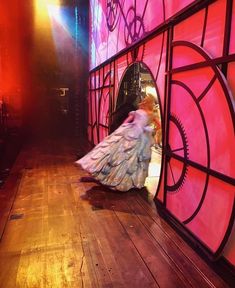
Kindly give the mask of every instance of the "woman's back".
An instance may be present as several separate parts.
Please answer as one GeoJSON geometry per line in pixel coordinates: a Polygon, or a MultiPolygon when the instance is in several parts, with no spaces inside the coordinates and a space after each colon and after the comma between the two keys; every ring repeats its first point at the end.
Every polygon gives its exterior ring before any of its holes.
{"type": "Polygon", "coordinates": [[[147,112],[141,109],[139,109],[134,112],[135,113],[133,122],[139,126],[143,127],[142,128],[149,124],[149,117],[147,113],[145,113],[147,112]]]}

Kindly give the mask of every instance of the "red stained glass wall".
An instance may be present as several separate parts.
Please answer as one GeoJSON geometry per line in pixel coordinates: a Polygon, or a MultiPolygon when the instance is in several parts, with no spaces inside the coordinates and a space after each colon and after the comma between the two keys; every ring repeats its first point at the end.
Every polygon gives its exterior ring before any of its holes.
{"type": "Polygon", "coordinates": [[[113,66],[114,65],[110,64],[105,66],[101,69],[95,72],[90,74],[90,80],[88,100],[88,138],[91,144],[95,145],[102,141],[104,137],[108,135],[109,127],[110,109],[111,101],[113,93],[114,82],[113,73],[113,66]]]}
{"type": "Polygon", "coordinates": [[[233,20],[228,12],[231,7],[226,5],[226,1],[218,0],[175,25],[173,29],[173,37],[171,42],[172,52],[170,59],[173,68],[169,70],[171,76],[168,95],[170,103],[167,141],[169,149],[165,172],[167,179],[165,198],[166,209],[194,235],[213,253],[221,253],[222,248],[225,244],[225,256],[235,266],[235,260],[233,250],[235,246],[235,239],[234,230],[231,231],[233,221],[234,199],[235,194],[234,187],[235,170],[233,164],[235,160],[234,147],[235,143],[234,132],[234,96],[234,55],[231,48],[229,36],[230,26],[233,20]],[[230,240],[227,247],[224,239],[230,234],[230,240]]]}
{"type": "MultiPolygon", "coordinates": [[[[156,9],[156,1],[139,1],[136,8],[133,1],[98,1],[92,0],[92,7],[97,3],[97,9],[93,8],[92,14],[97,16],[92,28],[91,56],[91,68],[97,67],[91,71],[91,83],[95,82],[90,93],[91,104],[90,113],[90,140],[94,143],[101,140],[108,132],[109,124],[106,115],[111,116],[114,111],[120,85],[123,77],[128,68],[135,62],[143,62],[149,69],[155,82],[157,92],[159,96],[163,122],[163,141],[164,149],[160,181],[156,195],[156,200],[178,222],[195,237],[196,241],[213,256],[222,255],[235,267],[235,231],[233,227],[235,207],[234,171],[235,155],[234,118],[235,72],[235,7],[232,1],[219,0],[206,2],[200,7],[194,8],[194,1],[157,1],[160,9],[156,9]],[[125,30],[134,23],[138,26],[138,34],[125,30]],[[161,25],[167,18],[171,24],[161,29],[161,25]],[[107,66],[109,70],[109,87],[105,82],[105,75],[108,75],[107,66]],[[95,90],[100,92],[99,97],[92,96],[95,90]],[[103,111],[97,119],[96,111],[103,111]],[[145,35],[156,29],[149,37],[145,35]],[[109,58],[122,50],[116,57],[109,58]],[[99,109],[95,109],[96,104],[101,105],[99,109]],[[175,22],[171,18],[174,14],[175,22]],[[133,11],[137,12],[131,16],[133,11]],[[96,102],[101,97],[101,101],[96,102]]],[[[202,4],[202,0],[197,3],[202,4]]]]}
{"type": "Polygon", "coordinates": [[[231,29],[230,36],[230,51],[229,49],[230,54],[235,53],[235,4],[233,0],[232,13],[231,29]]]}
{"type": "Polygon", "coordinates": [[[91,33],[90,38],[91,43],[90,47],[91,49],[90,68],[94,68],[105,61],[109,58],[125,48],[131,45],[142,38],[154,29],[162,24],[170,18],[186,8],[189,5],[197,1],[190,0],[170,1],[162,0],[164,1],[148,0],[139,1],[129,0],[90,0],[90,15],[91,13],[90,29],[91,33]]]}

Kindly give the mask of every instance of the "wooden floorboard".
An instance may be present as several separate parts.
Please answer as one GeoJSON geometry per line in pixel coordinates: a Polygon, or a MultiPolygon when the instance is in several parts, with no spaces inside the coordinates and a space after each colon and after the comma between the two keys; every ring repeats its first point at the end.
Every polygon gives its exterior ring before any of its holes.
{"type": "MultiPolygon", "coordinates": [[[[169,224],[160,217],[159,216],[156,209],[153,205],[150,205],[138,194],[136,198],[136,202],[140,207],[137,208],[142,210],[149,215],[148,221],[145,224],[150,233],[155,237],[156,241],[160,241],[161,245],[164,249],[168,248],[167,249],[169,257],[171,257],[168,247],[164,248],[165,244],[169,242],[172,247],[173,245],[173,249],[176,253],[180,252],[182,258],[182,256],[186,258],[187,264],[186,269],[192,269],[191,276],[192,278],[194,273],[199,273],[206,283],[212,287],[225,287],[225,283],[212,269],[208,269],[208,266],[206,262],[202,261],[201,257],[188,245],[185,242],[172,228],[169,224]]],[[[179,260],[178,259],[174,257],[175,261],[179,260]]],[[[197,281],[201,281],[200,277],[197,281]]],[[[187,272],[184,270],[185,274],[187,272]]]]}
{"type": "Polygon", "coordinates": [[[68,141],[56,140],[40,141],[28,144],[22,151],[17,161],[18,168],[20,175],[17,186],[12,182],[5,183],[18,191],[0,243],[0,287],[5,288],[44,287],[61,288],[72,287],[76,288],[115,287],[164,287],[168,288],[195,287],[228,287],[225,283],[182,239],[158,214],[155,207],[147,201],[136,191],[125,193],[115,193],[95,183],[80,181],[81,177],[88,176],[84,171],[74,166],[76,151],[73,144],[68,141]]]}

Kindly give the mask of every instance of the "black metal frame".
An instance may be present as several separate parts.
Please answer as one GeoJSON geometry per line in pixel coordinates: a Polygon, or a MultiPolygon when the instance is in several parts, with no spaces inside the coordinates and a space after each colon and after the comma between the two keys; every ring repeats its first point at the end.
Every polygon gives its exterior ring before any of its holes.
{"type": "MultiPolygon", "coordinates": [[[[167,115],[167,123],[165,127],[166,134],[164,137],[166,143],[168,144],[170,115],[170,94],[171,84],[173,84],[172,75],[179,72],[188,71],[203,67],[210,67],[214,70],[215,75],[202,95],[198,98],[199,102],[216,79],[218,79],[222,87],[230,110],[233,125],[235,128],[235,123],[234,110],[230,96],[220,73],[217,67],[218,64],[222,64],[222,71],[226,77],[227,71],[227,64],[230,62],[235,61],[235,54],[229,55],[229,43],[232,14],[232,0],[227,0],[226,21],[224,37],[223,54],[224,56],[212,59],[204,52],[195,45],[189,42],[181,41],[173,42],[172,37],[172,30],[174,26],[170,26],[168,32],[169,49],[167,57],[168,60],[167,65],[168,67],[166,72],[168,75],[167,98],[168,104],[165,108],[165,115],[167,115]],[[172,58],[172,49],[180,45],[184,45],[194,49],[203,56],[206,61],[173,69],[171,68],[172,58]]],[[[180,223],[167,209],[167,213],[172,222],[179,223],[176,226],[181,229],[186,229],[188,235],[199,243],[202,251],[208,255],[212,259],[217,259],[220,255],[227,242],[233,227],[233,225],[235,218],[235,198],[234,200],[232,213],[228,227],[223,239],[215,254],[199,239],[187,229],[184,225],[190,222],[198,213],[203,203],[206,193],[209,176],[213,176],[231,185],[235,185],[235,179],[219,172],[215,171],[208,167],[205,167],[188,159],[185,159],[176,154],[169,152],[167,145],[163,144],[165,148],[164,159],[162,162],[166,164],[168,159],[172,157],[186,164],[206,173],[207,175],[207,179],[202,198],[196,210],[191,217],[182,223],[180,223]]],[[[166,207],[166,194],[165,192],[163,204],[156,198],[155,199],[158,205],[162,207],[166,207]]],[[[166,192],[167,188],[166,182],[167,180],[167,165],[165,165],[165,178],[164,189],[166,192]]],[[[204,27],[207,20],[208,5],[204,8],[206,9],[204,27]]],[[[202,42],[203,44],[204,38],[205,28],[203,28],[202,42]]],[[[192,91],[188,91],[194,99],[195,97],[192,91]]],[[[204,122],[204,127],[206,126],[205,119],[204,122]]],[[[208,157],[210,154],[208,151],[208,157]]],[[[185,86],[184,88],[188,90],[185,86]]],[[[209,152],[209,145],[208,150],[209,152]]]]}
{"type": "MultiPolygon", "coordinates": [[[[100,115],[100,105],[102,100],[103,94],[104,89],[107,88],[109,89],[109,95],[113,95],[114,83],[112,83],[111,76],[112,70],[111,68],[112,64],[110,61],[109,65],[110,69],[109,70],[105,76],[105,66],[103,66],[100,70],[90,73],[90,78],[89,82],[90,86],[89,92],[90,104],[92,101],[92,93],[99,93],[99,97],[96,97],[95,98],[95,108],[96,114],[95,119],[90,120],[93,125],[91,125],[88,120],[88,125],[92,130],[92,142],[89,143],[94,146],[94,129],[97,136],[98,142],[100,141],[99,134],[99,127],[103,127],[109,129],[109,126],[104,125],[101,123],[99,123],[100,115]],[[92,86],[92,77],[94,77],[94,84],[95,88],[91,88],[92,86]],[[98,84],[97,81],[97,75],[98,77],[98,84]],[[97,99],[98,98],[98,102],[96,101],[97,99]],[[97,74],[98,71],[98,76],[97,74]]],[[[93,117],[92,112],[93,111],[88,112],[90,113],[91,117],[93,117]]],[[[91,104],[89,108],[90,109],[92,109],[91,104]]]]}
{"type": "MultiPolygon", "coordinates": [[[[171,86],[173,83],[183,85],[183,84],[172,81],[172,75],[178,73],[204,67],[211,67],[215,75],[205,90],[196,101],[192,91],[188,91],[196,102],[200,101],[217,78],[221,85],[225,95],[230,111],[234,127],[235,125],[234,109],[229,94],[217,65],[221,65],[224,76],[227,77],[227,67],[229,62],[235,62],[235,54],[229,55],[230,30],[232,17],[232,10],[233,0],[227,0],[226,19],[223,48],[223,56],[212,59],[201,49],[197,46],[189,42],[183,41],[173,42],[174,26],[178,23],[205,8],[205,16],[201,44],[203,47],[209,5],[217,0],[202,0],[200,1],[195,1],[187,7],[157,27],[149,33],[144,35],[144,38],[134,41],[131,46],[124,49],[100,65],[90,71],[91,75],[98,73],[100,78],[100,72],[109,63],[111,72],[115,73],[118,58],[133,51],[133,55],[136,55],[136,49],[161,33],[167,33],[166,63],[165,80],[165,94],[164,113],[165,117],[162,121],[163,131],[163,149],[162,167],[159,181],[162,181],[163,169],[164,166],[164,191],[167,191],[167,163],[170,157],[178,160],[207,174],[207,179],[202,198],[196,210],[191,217],[181,224],[169,211],[165,211],[165,215],[168,215],[173,223],[190,234],[190,238],[195,240],[201,248],[210,258],[215,259],[220,255],[228,239],[231,232],[235,217],[235,199],[233,205],[233,209],[229,224],[223,239],[215,254],[199,239],[187,229],[184,225],[190,222],[196,215],[200,209],[204,200],[207,188],[209,175],[235,186],[235,180],[227,175],[225,175],[210,168],[209,149],[209,145],[207,146],[208,154],[208,164],[206,168],[198,163],[182,157],[169,150],[168,144],[169,140],[170,106],[171,108],[171,86]],[[172,53],[175,46],[184,45],[190,47],[199,53],[204,57],[205,61],[172,69],[172,53]]],[[[109,85],[101,87],[95,84],[95,89],[91,89],[89,93],[100,91],[105,87],[109,87],[112,96],[110,100],[110,112],[112,113],[114,109],[114,90],[116,85],[115,81],[116,77],[113,74],[113,83],[109,82],[109,85]]],[[[164,199],[163,204],[155,198],[157,205],[162,207],[166,207],[166,193],[164,193],[164,199]]],[[[201,111],[201,114],[205,130],[207,131],[204,118],[201,111]]],[[[197,105],[200,111],[200,105],[197,105]]],[[[163,40],[162,51],[164,46],[163,40]]],[[[208,133],[206,132],[207,137],[208,139],[208,133]]],[[[98,127],[97,123],[94,124],[98,127]]]]}

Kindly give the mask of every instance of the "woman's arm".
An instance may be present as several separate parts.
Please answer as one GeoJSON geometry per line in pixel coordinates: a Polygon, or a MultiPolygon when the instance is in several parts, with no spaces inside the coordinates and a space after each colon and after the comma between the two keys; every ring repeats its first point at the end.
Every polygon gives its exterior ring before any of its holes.
{"type": "Polygon", "coordinates": [[[123,124],[126,123],[131,123],[134,119],[134,111],[133,111],[129,113],[128,117],[124,120],[123,124]]]}

